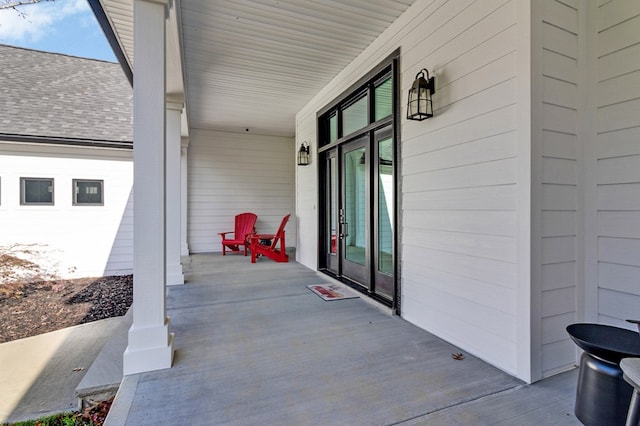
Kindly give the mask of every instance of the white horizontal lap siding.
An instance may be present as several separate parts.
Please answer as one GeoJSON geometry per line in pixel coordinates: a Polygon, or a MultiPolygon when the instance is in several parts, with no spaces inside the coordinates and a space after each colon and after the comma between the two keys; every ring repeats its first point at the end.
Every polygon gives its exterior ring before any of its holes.
{"type": "Polygon", "coordinates": [[[114,275],[131,274],[133,266],[132,246],[133,238],[131,217],[133,205],[130,196],[133,179],[133,164],[131,151],[88,148],[57,147],[6,143],[0,142],[0,245],[23,244],[36,244],[49,262],[56,264],[59,276],[67,277],[114,275]],[[54,178],[54,206],[20,206],[20,177],[54,178]],[[103,180],[104,206],[72,206],[72,179],[103,180]]]}
{"type": "Polygon", "coordinates": [[[134,211],[133,190],[130,190],[126,203],[126,206],[121,218],[114,238],[105,270],[105,275],[122,275],[132,273],[133,267],[133,219],[134,211]]]}
{"type": "Polygon", "coordinates": [[[640,294],[640,182],[640,1],[622,0],[603,4],[598,7],[597,88],[594,98],[597,110],[595,145],[597,193],[596,217],[597,259],[597,313],[599,322],[625,327],[631,326],[623,320],[630,318],[639,318],[640,294]]]}
{"type": "Polygon", "coordinates": [[[297,155],[297,151],[303,142],[309,143],[310,149],[310,166],[296,166],[296,213],[298,217],[298,223],[296,253],[297,261],[312,269],[317,269],[318,225],[317,203],[318,197],[317,169],[318,165],[316,133],[316,124],[314,120],[301,120],[296,118],[296,143],[294,155],[297,155]]]}
{"type": "Polygon", "coordinates": [[[416,45],[403,45],[402,103],[418,68],[425,66],[435,71],[437,92],[434,98],[434,117],[424,122],[402,121],[402,188],[403,192],[402,267],[402,312],[406,319],[515,375],[519,375],[517,361],[517,184],[518,153],[517,116],[517,4],[509,1],[466,2],[449,1],[412,35],[416,45]],[[434,22],[438,22],[436,31],[426,29],[434,22]],[[437,15],[451,13],[449,19],[443,20],[437,15]]]}
{"type": "Polygon", "coordinates": [[[258,215],[256,230],[262,233],[274,233],[284,215],[291,213],[291,217],[285,229],[287,247],[296,246],[296,221],[294,211],[295,190],[294,185],[294,175],[293,138],[223,132],[192,129],[189,148],[188,195],[188,241],[191,253],[222,251],[219,232],[233,231],[235,215],[244,212],[252,212],[258,215]]]}
{"type": "Polygon", "coordinates": [[[575,5],[556,0],[544,0],[541,6],[541,19],[539,23],[541,34],[541,80],[542,85],[541,116],[535,123],[540,137],[534,141],[538,146],[534,151],[540,155],[532,161],[540,167],[541,203],[532,207],[539,210],[539,231],[533,238],[540,238],[540,264],[533,267],[542,272],[536,275],[539,282],[534,283],[535,291],[540,291],[541,369],[541,375],[545,377],[573,366],[575,361],[575,346],[565,331],[566,326],[576,321],[576,294],[578,259],[577,249],[578,211],[578,146],[579,64],[585,59],[579,56],[578,45],[579,32],[578,17],[579,12],[575,5]]]}

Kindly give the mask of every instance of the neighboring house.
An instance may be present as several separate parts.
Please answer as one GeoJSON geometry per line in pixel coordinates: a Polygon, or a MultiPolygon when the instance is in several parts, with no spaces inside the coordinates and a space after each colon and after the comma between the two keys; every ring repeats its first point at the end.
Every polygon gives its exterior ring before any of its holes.
{"type": "MultiPolygon", "coordinates": [[[[165,171],[159,138],[174,150],[182,141],[161,126],[165,116],[188,123],[188,242],[192,252],[219,250],[216,232],[227,230],[233,213],[253,210],[261,219],[258,229],[273,230],[281,216],[293,210],[287,241],[296,243],[296,261],[348,283],[393,309],[401,317],[525,381],[533,382],[575,366],[577,351],[564,329],[569,323],[586,321],[629,327],[624,320],[640,311],[640,2],[573,0],[449,0],[313,2],[303,0],[239,2],[218,0],[90,0],[126,73],[132,74],[135,50],[134,133],[136,156],[136,196],[154,182],[160,190],[148,194],[135,213],[136,256],[146,256],[135,267],[134,321],[125,355],[125,374],[171,366],[172,342],[160,272],[176,256],[162,253],[167,229],[179,226],[179,219],[168,219],[167,228],[158,210],[166,211],[161,183],[181,180],[178,173],[165,171]],[[434,117],[420,122],[406,119],[408,92],[418,72],[425,67],[435,76],[434,117]],[[295,166],[295,154],[302,143],[309,143],[312,158],[310,166],[295,166]]],[[[167,155],[167,163],[181,156],[167,155]]]]}
{"type": "Polygon", "coordinates": [[[133,177],[132,138],[132,90],[119,64],[0,45],[0,175],[0,246],[27,246],[40,254],[36,262],[57,268],[58,274],[64,277],[132,274],[133,257],[132,191],[133,177]]]}

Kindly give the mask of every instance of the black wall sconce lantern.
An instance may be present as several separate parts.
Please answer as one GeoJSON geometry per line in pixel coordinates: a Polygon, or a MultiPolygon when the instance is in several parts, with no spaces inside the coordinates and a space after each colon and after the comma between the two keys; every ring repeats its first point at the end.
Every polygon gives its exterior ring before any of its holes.
{"type": "Polygon", "coordinates": [[[304,141],[301,145],[297,155],[297,164],[300,166],[305,166],[309,165],[310,161],[310,150],[308,142],[304,141]]]}
{"type": "Polygon", "coordinates": [[[421,121],[433,116],[432,96],[435,92],[435,77],[430,77],[429,71],[425,68],[418,73],[409,91],[407,109],[407,119],[412,120],[421,121]]]}

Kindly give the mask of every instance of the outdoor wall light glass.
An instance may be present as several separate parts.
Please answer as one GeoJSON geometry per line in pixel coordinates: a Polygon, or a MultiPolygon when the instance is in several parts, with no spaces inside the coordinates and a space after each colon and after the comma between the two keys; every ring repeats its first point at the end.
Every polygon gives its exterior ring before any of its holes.
{"type": "Polygon", "coordinates": [[[432,96],[435,92],[435,77],[430,77],[429,72],[425,67],[417,74],[410,90],[409,91],[407,109],[407,119],[421,121],[433,116],[432,96]]]}
{"type": "Polygon", "coordinates": [[[309,165],[310,161],[310,150],[308,142],[304,141],[301,145],[298,151],[297,158],[297,164],[300,166],[305,166],[309,165]]]}

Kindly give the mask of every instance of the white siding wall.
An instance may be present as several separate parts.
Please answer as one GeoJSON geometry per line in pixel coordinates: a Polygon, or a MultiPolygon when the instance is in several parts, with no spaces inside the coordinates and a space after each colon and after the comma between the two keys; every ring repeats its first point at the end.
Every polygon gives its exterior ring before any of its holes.
{"type": "Polygon", "coordinates": [[[539,176],[539,198],[535,199],[532,212],[534,228],[533,285],[541,290],[539,297],[541,362],[541,376],[547,376],[570,367],[576,362],[576,348],[566,334],[566,325],[579,321],[604,323],[635,329],[623,319],[639,317],[640,295],[640,180],[640,39],[640,2],[629,0],[599,1],[545,0],[535,4],[534,17],[539,35],[539,86],[539,107],[533,130],[537,137],[534,148],[533,169],[539,176]]]}
{"type": "MultiPolygon", "coordinates": [[[[518,263],[529,259],[519,259],[520,245],[530,243],[519,238],[519,229],[528,228],[528,223],[518,224],[520,197],[529,198],[528,182],[519,182],[519,176],[528,176],[528,161],[523,167],[517,155],[523,150],[518,130],[521,123],[518,93],[524,85],[518,70],[528,64],[528,51],[518,55],[521,37],[518,26],[519,6],[516,0],[446,0],[426,1],[419,0],[362,54],[342,72],[297,115],[297,141],[310,140],[316,148],[316,113],[397,48],[401,46],[401,102],[405,113],[406,94],[417,72],[425,66],[436,74],[435,117],[423,122],[410,122],[402,118],[402,222],[401,236],[402,312],[406,319],[517,376],[529,381],[529,363],[521,358],[523,350],[528,353],[529,336],[520,329],[528,329],[528,306],[525,299],[523,312],[519,311],[520,296],[529,292],[529,282],[518,282],[518,263]],[[524,314],[526,325],[518,325],[524,314]]],[[[303,238],[298,248],[300,261],[315,268],[316,238],[303,238]]],[[[300,217],[316,217],[315,198],[298,199],[297,210],[300,217]]],[[[315,193],[318,181],[297,176],[298,193],[315,193]]]]}
{"type": "Polygon", "coordinates": [[[129,274],[133,273],[133,250],[134,210],[133,189],[131,185],[127,203],[121,217],[117,232],[113,241],[105,270],[105,274],[110,275],[116,275],[129,274]]]}
{"type": "Polygon", "coordinates": [[[580,99],[579,90],[585,90],[580,79],[579,69],[586,66],[585,52],[579,52],[579,28],[578,2],[565,0],[544,0],[535,6],[540,7],[539,20],[534,24],[539,26],[541,44],[535,54],[541,60],[540,77],[541,90],[538,94],[541,104],[537,110],[541,113],[535,123],[536,133],[533,163],[539,168],[541,191],[538,202],[533,207],[538,220],[535,237],[539,239],[539,255],[533,259],[540,263],[534,266],[535,288],[540,291],[540,314],[541,322],[538,326],[541,333],[541,375],[546,376],[573,366],[575,361],[575,346],[566,332],[566,326],[576,321],[576,290],[578,263],[578,229],[581,229],[578,219],[579,201],[579,175],[578,119],[580,99]]]}
{"type": "Polygon", "coordinates": [[[518,203],[518,147],[517,120],[518,34],[516,1],[450,1],[421,22],[403,47],[402,94],[406,94],[417,69],[423,66],[433,67],[436,75],[435,117],[425,122],[403,122],[402,131],[403,217],[402,302],[403,316],[410,321],[517,376],[528,379],[528,373],[518,370],[518,325],[517,286],[529,284],[517,282],[518,251],[517,207],[518,203]]]}
{"type": "Polygon", "coordinates": [[[587,318],[600,322],[625,327],[631,327],[624,320],[628,318],[640,318],[640,44],[640,2],[633,0],[618,0],[614,1],[600,1],[597,7],[596,61],[595,90],[593,101],[596,113],[588,170],[593,176],[594,189],[593,205],[589,205],[593,227],[587,230],[595,248],[588,259],[596,288],[587,288],[595,298],[589,305],[593,309],[586,312],[587,318]]]}
{"type": "Polygon", "coordinates": [[[38,244],[53,264],[57,264],[60,277],[73,277],[131,274],[133,267],[133,234],[132,217],[133,201],[131,195],[133,176],[132,152],[119,150],[43,146],[7,143],[0,143],[0,245],[23,244],[38,244]],[[54,206],[20,206],[20,177],[33,177],[54,178],[54,206]],[[72,179],[104,179],[104,206],[72,206],[72,179]]]}
{"type": "Polygon", "coordinates": [[[188,185],[189,208],[188,217],[188,242],[191,253],[222,251],[218,232],[232,231],[234,227],[234,215],[244,212],[252,212],[258,215],[256,226],[258,232],[275,233],[284,215],[292,213],[286,228],[286,245],[293,248],[296,244],[296,221],[294,209],[294,142],[292,138],[190,129],[188,185]]]}
{"type": "Polygon", "coordinates": [[[317,209],[318,191],[317,173],[318,169],[318,159],[316,153],[317,149],[315,111],[311,111],[307,114],[299,114],[296,118],[296,136],[298,149],[302,141],[310,142],[311,161],[309,166],[297,167],[295,176],[296,188],[296,213],[299,219],[298,238],[296,249],[296,261],[316,270],[318,263],[317,258],[318,236],[318,213],[317,209]]]}

